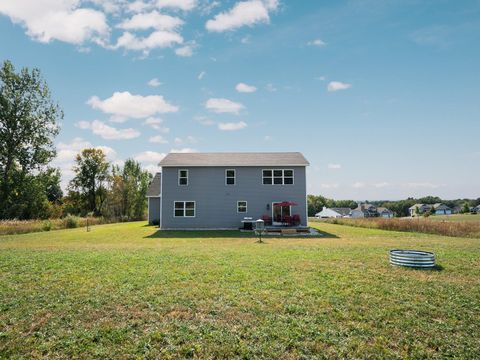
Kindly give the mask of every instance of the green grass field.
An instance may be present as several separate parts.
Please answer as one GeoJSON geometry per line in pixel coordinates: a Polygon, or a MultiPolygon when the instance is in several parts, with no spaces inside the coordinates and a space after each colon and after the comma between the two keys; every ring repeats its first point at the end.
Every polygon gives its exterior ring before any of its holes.
{"type": "Polygon", "coordinates": [[[265,244],[257,244],[254,239],[236,232],[159,232],[142,222],[95,226],[91,232],[78,229],[0,237],[0,358],[176,358],[180,357],[217,358],[317,358],[334,357],[357,358],[426,358],[441,357],[480,358],[480,240],[409,233],[391,232],[320,223],[314,225],[326,234],[320,238],[268,238],[265,244]],[[390,267],[388,263],[388,250],[394,248],[411,248],[435,251],[440,269],[425,271],[390,267]]]}

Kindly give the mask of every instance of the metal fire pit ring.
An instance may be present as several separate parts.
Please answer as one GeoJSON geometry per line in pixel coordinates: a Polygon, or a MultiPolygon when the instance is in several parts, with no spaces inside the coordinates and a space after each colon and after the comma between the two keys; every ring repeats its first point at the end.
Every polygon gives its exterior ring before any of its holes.
{"type": "Polygon", "coordinates": [[[430,252],[413,250],[405,250],[395,249],[390,251],[390,264],[396,266],[400,266],[418,268],[431,268],[435,267],[435,257],[434,253],[430,252]]]}

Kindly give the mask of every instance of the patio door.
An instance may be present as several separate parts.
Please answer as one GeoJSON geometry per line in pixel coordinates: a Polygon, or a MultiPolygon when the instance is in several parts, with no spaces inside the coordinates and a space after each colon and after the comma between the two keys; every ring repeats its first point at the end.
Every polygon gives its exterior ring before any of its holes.
{"type": "Polygon", "coordinates": [[[276,205],[273,202],[272,207],[272,224],[277,226],[282,225],[282,220],[284,216],[291,216],[291,206],[282,206],[276,205]]]}

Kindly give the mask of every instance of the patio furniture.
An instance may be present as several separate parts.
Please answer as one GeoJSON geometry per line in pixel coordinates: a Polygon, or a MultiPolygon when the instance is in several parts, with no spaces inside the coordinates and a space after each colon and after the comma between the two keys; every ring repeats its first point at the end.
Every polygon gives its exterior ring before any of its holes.
{"type": "Polygon", "coordinates": [[[261,219],[264,221],[265,225],[272,225],[272,219],[269,215],[265,214],[263,214],[261,219]]]}
{"type": "Polygon", "coordinates": [[[282,224],[286,226],[291,226],[292,224],[292,220],[291,216],[287,215],[283,216],[282,220],[282,224]]]}
{"type": "Polygon", "coordinates": [[[295,226],[299,225],[301,221],[300,219],[300,215],[296,214],[295,213],[292,217],[292,225],[295,226]]]}

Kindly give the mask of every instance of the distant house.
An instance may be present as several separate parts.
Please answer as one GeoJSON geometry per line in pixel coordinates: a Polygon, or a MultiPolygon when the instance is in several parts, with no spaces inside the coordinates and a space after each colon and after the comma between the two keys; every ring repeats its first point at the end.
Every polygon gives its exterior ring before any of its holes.
{"type": "Polygon", "coordinates": [[[366,218],[377,217],[390,218],[394,217],[394,213],[387,208],[383,207],[378,207],[372,204],[366,204],[368,203],[363,204],[361,203],[355,209],[351,210],[350,215],[351,218],[366,218]]]}
{"type": "Polygon", "coordinates": [[[431,208],[432,206],[428,204],[415,204],[409,208],[410,214],[412,217],[418,215],[423,215],[423,214],[431,211],[431,208]]]}
{"type": "Polygon", "coordinates": [[[161,173],[156,173],[154,177],[151,182],[147,191],[148,211],[148,224],[155,224],[159,225],[161,213],[160,214],[161,185],[161,173]]]}
{"type": "Polygon", "coordinates": [[[324,206],[322,210],[316,214],[315,215],[316,218],[336,218],[349,217],[351,210],[350,208],[328,208],[324,206]]]}
{"type": "Polygon", "coordinates": [[[472,207],[471,209],[471,213],[474,214],[480,214],[480,205],[479,205],[475,207],[472,207]]]}
{"type": "Polygon", "coordinates": [[[418,215],[423,215],[423,214],[432,212],[432,207],[433,209],[433,213],[436,215],[451,215],[452,213],[452,209],[446,205],[441,203],[437,203],[432,205],[430,204],[416,204],[409,208],[410,214],[412,217],[418,215]]]}
{"type": "Polygon", "coordinates": [[[453,214],[457,214],[462,213],[463,209],[464,211],[464,206],[461,206],[457,205],[452,208],[452,212],[453,214]]]}
{"type": "Polygon", "coordinates": [[[377,209],[378,215],[379,217],[386,218],[392,218],[394,217],[394,213],[390,210],[384,207],[378,207],[377,209]]]}
{"type": "Polygon", "coordinates": [[[441,203],[438,203],[433,205],[433,208],[436,215],[451,215],[452,213],[452,209],[446,205],[441,203]]]}

